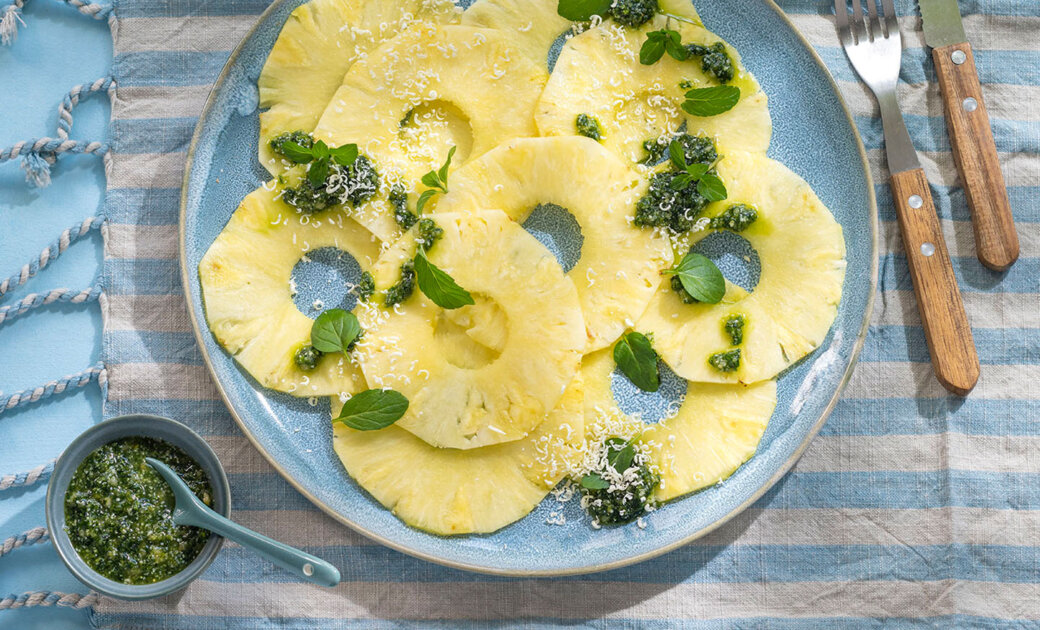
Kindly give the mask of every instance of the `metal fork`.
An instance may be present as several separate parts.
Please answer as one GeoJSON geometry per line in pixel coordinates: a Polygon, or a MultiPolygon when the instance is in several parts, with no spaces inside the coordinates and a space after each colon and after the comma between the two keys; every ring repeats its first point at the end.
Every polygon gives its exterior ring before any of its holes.
{"type": "Polygon", "coordinates": [[[896,91],[901,61],[901,38],[893,0],[851,0],[852,11],[850,16],[846,0],[835,0],[836,22],[840,39],[852,65],[877,98],[881,112],[892,193],[920,314],[936,377],[947,390],[964,396],[976,385],[980,370],[972,335],[928,185],[899,108],[896,91]]]}

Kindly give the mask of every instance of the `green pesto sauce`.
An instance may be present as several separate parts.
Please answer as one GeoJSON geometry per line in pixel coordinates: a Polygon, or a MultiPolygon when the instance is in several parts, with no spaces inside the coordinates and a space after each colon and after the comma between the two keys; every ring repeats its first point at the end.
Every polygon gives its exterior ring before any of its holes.
{"type": "Polygon", "coordinates": [[[164,441],[139,436],[114,441],[100,447],[89,455],[76,470],[65,496],[65,529],[76,552],[93,570],[115,581],[127,584],[150,584],[170,577],[186,568],[200,553],[210,533],[197,528],[174,525],[172,517],[175,505],[173,492],[159,474],[146,463],[145,457],[156,458],[171,467],[204,503],[212,506],[212,490],[205,473],[199,465],[180,449],[164,441]]]}
{"type": "Polygon", "coordinates": [[[712,367],[721,372],[727,373],[736,371],[740,367],[741,350],[739,348],[731,350],[712,354],[707,361],[712,367]]]}

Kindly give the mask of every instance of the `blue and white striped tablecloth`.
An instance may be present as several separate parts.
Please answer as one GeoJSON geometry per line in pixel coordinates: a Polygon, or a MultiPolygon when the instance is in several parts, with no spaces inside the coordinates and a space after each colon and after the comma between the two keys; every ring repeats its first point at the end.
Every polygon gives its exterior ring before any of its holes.
{"type": "Polygon", "coordinates": [[[112,110],[106,215],[103,360],[109,377],[105,416],[147,411],[186,419],[207,436],[230,472],[237,519],[273,537],[303,544],[343,569],[343,583],[331,592],[302,584],[230,545],[201,579],[179,596],[136,604],[101,598],[90,618],[99,627],[128,628],[446,628],[522,627],[719,628],[1040,627],[1040,3],[1035,0],[961,1],[1022,242],[1022,258],[1006,275],[990,272],[977,263],[965,195],[958,182],[931,60],[911,1],[896,1],[906,45],[899,94],[933,191],[983,365],[979,386],[967,400],[951,397],[934,382],[888,188],[877,107],[838,47],[829,0],[782,0],[780,4],[825,60],[852,109],[870,156],[881,214],[880,294],[860,365],[830,420],[791,473],[749,510],[709,536],[658,559],[609,573],[563,579],[529,580],[494,578],[442,568],[375,545],[325,517],[276,474],[240,433],[215,391],[194,341],[180,290],[176,244],[179,189],[187,144],[211,84],[235,44],[267,5],[266,0],[119,0],[113,19],[115,95],[112,110]]]}

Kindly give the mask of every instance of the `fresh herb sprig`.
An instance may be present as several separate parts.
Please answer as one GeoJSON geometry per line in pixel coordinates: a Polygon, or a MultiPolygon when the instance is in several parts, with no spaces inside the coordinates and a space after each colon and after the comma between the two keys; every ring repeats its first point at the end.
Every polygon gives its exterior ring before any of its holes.
{"type": "Polygon", "coordinates": [[[455,309],[475,304],[474,300],[471,294],[456,283],[450,275],[437,267],[428,259],[425,249],[420,246],[414,260],[414,268],[418,285],[421,291],[432,301],[439,306],[446,309],[455,309]]]}
{"type": "Polygon", "coordinates": [[[624,335],[615,345],[613,351],[613,357],[617,365],[626,376],[638,387],[643,391],[654,392],[658,391],[660,384],[658,364],[658,353],[653,349],[650,339],[641,333],[633,331],[624,335]]]}
{"type": "Polygon", "coordinates": [[[695,163],[687,164],[683,147],[678,141],[673,140],[669,146],[669,156],[672,163],[681,173],[672,179],[670,186],[676,190],[683,190],[696,182],[696,189],[699,194],[711,202],[727,199],[728,193],[723,182],[713,171],[714,164],[695,163]]]}
{"type": "Polygon", "coordinates": [[[674,275],[678,277],[684,290],[697,301],[712,304],[720,303],[725,294],[725,278],[714,262],[701,254],[693,252],[689,252],[676,267],[662,272],[666,275],[674,275]]]}
{"type": "Polygon", "coordinates": [[[686,100],[682,104],[682,109],[691,115],[699,117],[709,117],[719,115],[732,109],[740,100],[740,88],[730,85],[720,85],[709,87],[691,89],[685,93],[686,100]]]}
{"type": "MultiPolygon", "coordinates": [[[[607,456],[607,464],[619,474],[623,474],[631,467],[636,455],[635,439],[627,440],[617,437],[607,438],[604,444],[607,456]]],[[[596,472],[592,472],[583,476],[579,483],[584,488],[592,490],[606,489],[611,485],[602,475],[596,472]]]]}
{"type": "Polygon", "coordinates": [[[354,395],[344,404],[339,414],[334,420],[340,422],[353,429],[363,431],[379,430],[390,426],[402,417],[409,407],[409,402],[405,396],[395,390],[369,389],[354,395]]]}
{"type": "Polygon", "coordinates": [[[341,352],[345,354],[349,353],[360,336],[362,331],[359,321],[355,315],[342,309],[335,308],[324,311],[317,317],[312,325],[311,334],[311,344],[314,348],[323,353],[341,352]]]}
{"type": "Polygon", "coordinates": [[[641,47],[639,54],[640,63],[644,65],[652,65],[661,59],[665,53],[679,61],[685,61],[688,56],[688,52],[681,42],[681,36],[679,32],[669,29],[662,29],[655,31],[651,31],[646,34],[646,39],[641,47]]]}
{"type": "Polygon", "coordinates": [[[437,193],[448,193],[448,171],[453,157],[456,151],[457,146],[452,146],[448,152],[446,160],[439,170],[436,171],[432,170],[422,176],[421,182],[429,188],[422,193],[418,199],[416,209],[417,214],[421,215],[424,207],[429,200],[437,193]]]}
{"type": "Polygon", "coordinates": [[[347,144],[331,149],[323,140],[317,140],[309,147],[290,140],[281,145],[281,153],[292,162],[299,164],[309,164],[307,175],[308,181],[315,187],[322,186],[328,176],[331,161],[348,168],[358,159],[358,149],[356,144],[347,144]]]}

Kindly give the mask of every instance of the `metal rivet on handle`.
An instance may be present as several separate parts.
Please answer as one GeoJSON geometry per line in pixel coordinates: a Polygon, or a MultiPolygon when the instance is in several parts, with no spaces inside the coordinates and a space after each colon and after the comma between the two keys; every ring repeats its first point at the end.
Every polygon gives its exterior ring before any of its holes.
{"type": "Polygon", "coordinates": [[[923,200],[921,196],[914,194],[916,195],[911,195],[908,199],[908,203],[911,208],[916,209],[921,208],[923,204],[923,200]]]}
{"type": "Polygon", "coordinates": [[[972,112],[976,110],[978,106],[977,100],[972,97],[966,97],[962,103],[963,109],[967,112],[972,112]]]}
{"type": "Polygon", "coordinates": [[[935,251],[934,245],[930,242],[924,242],[920,247],[921,252],[924,256],[929,257],[933,255],[935,251]]]}
{"type": "Polygon", "coordinates": [[[966,60],[966,54],[961,50],[955,50],[951,55],[951,59],[955,64],[959,65],[963,64],[966,60]]]}
{"type": "Polygon", "coordinates": [[[309,577],[314,574],[314,569],[313,564],[307,563],[303,565],[302,570],[304,574],[309,577]]]}

